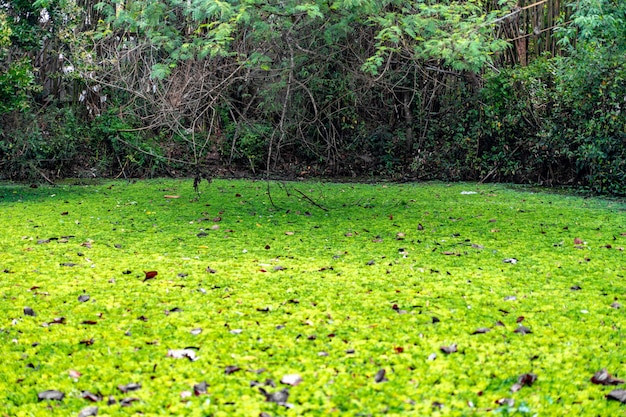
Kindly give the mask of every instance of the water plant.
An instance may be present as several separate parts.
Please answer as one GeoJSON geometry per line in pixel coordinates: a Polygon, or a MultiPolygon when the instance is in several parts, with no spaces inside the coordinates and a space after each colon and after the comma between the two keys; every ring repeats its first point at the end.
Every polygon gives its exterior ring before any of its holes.
{"type": "Polygon", "coordinates": [[[617,415],[623,412],[624,391],[612,389],[625,375],[623,347],[624,248],[626,244],[626,218],[623,202],[498,185],[456,184],[345,184],[314,182],[291,183],[215,180],[197,196],[188,180],[155,180],[32,188],[8,184],[0,185],[0,213],[4,224],[0,239],[0,399],[3,416],[178,415],[198,416],[411,415],[617,415]]]}

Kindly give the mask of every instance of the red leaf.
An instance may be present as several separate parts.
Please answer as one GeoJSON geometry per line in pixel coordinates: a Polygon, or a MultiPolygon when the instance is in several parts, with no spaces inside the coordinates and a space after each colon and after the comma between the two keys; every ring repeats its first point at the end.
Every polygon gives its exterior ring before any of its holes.
{"type": "Polygon", "coordinates": [[[577,238],[574,239],[574,244],[579,245],[583,244],[583,240],[577,237],[577,238]]]}
{"type": "Polygon", "coordinates": [[[155,278],[158,274],[158,272],[156,271],[144,271],[145,277],[143,281],[145,282],[147,280],[155,278]]]}

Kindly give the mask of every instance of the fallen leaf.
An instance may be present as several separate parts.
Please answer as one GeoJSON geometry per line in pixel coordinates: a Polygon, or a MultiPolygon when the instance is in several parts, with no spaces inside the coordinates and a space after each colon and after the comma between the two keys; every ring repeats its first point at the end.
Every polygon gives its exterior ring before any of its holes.
{"type": "Polygon", "coordinates": [[[125,407],[131,406],[133,402],[140,401],[138,398],[122,398],[124,399],[120,400],[120,406],[125,407]]]}
{"type": "Polygon", "coordinates": [[[474,335],[479,334],[484,334],[490,331],[490,328],[484,327],[482,327],[475,330],[475,331],[470,334],[474,335]]]}
{"type": "Polygon", "coordinates": [[[227,366],[225,369],[225,374],[228,375],[229,375],[240,370],[241,370],[241,368],[237,366],[227,366]]]}
{"type": "Polygon", "coordinates": [[[97,416],[98,412],[98,407],[96,406],[90,406],[83,409],[79,412],[78,417],[86,417],[97,416]]]}
{"type": "Polygon", "coordinates": [[[515,264],[519,261],[515,258],[507,258],[502,261],[505,263],[515,264]]]}
{"type": "Polygon", "coordinates": [[[575,245],[579,245],[583,244],[583,240],[577,237],[577,238],[574,239],[574,243],[575,245]]]}
{"type": "Polygon", "coordinates": [[[513,407],[514,405],[514,399],[510,398],[502,398],[495,401],[495,403],[499,405],[504,405],[509,407],[513,407]]]}
{"type": "Polygon", "coordinates": [[[156,271],[144,271],[145,277],[143,281],[147,281],[147,280],[155,278],[158,274],[158,272],[156,271]]]}
{"type": "Polygon", "coordinates": [[[383,368],[381,368],[376,374],[374,378],[374,381],[377,383],[388,381],[388,380],[385,375],[386,375],[386,370],[383,368]]]}
{"type": "Polygon", "coordinates": [[[532,332],[528,327],[521,325],[514,330],[514,333],[518,333],[523,335],[532,333],[532,332]]]}
{"type": "Polygon", "coordinates": [[[183,349],[172,349],[168,350],[167,357],[169,357],[177,359],[183,359],[185,358],[190,360],[191,361],[195,361],[198,359],[196,353],[195,349],[187,348],[183,349]]]}
{"type": "Polygon", "coordinates": [[[64,393],[56,390],[47,390],[38,393],[38,399],[39,401],[46,400],[54,400],[59,401],[63,400],[63,399],[65,395],[64,393]]]}
{"type": "Polygon", "coordinates": [[[515,392],[519,391],[522,387],[527,386],[532,386],[533,384],[536,380],[537,379],[537,375],[532,373],[525,373],[527,374],[523,374],[518,377],[518,381],[511,387],[511,392],[515,392]]]}
{"type": "Polygon", "coordinates": [[[137,383],[129,383],[125,385],[118,385],[117,388],[123,393],[127,393],[127,392],[139,390],[141,388],[141,384],[137,383]]]}
{"type": "Polygon", "coordinates": [[[36,314],[34,310],[30,307],[24,307],[23,310],[25,315],[30,316],[36,316],[36,314]]]}
{"type": "Polygon", "coordinates": [[[80,377],[81,375],[81,373],[75,370],[70,369],[68,372],[68,373],[70,377],[75,379],[80,377]]]}
{"type": "Polygon", "coordinates": [[[607,369],[603,369],[596,372],[591,379],[591,383],[602,385],[616,385],[623,384],[625,381],[615,378],[608,373],[607,369]]]}
{"type": "Polygon", "coordinates": [[[618,401],[622,403],[626,403],[626,390],[622,389],[615,389],[608,394],[607,393],[606,398],[610,400],[614,400],[618,401]]]}
{"type": "Polygon", "coordinates": [[[267,402],[273,402],[284,406],[289,396],[289,391],[287,387],[279,391],[270,393],[260,386],[259,390],[265,397],[267,402]]]}
{"type": "Polygon", "coordinates": [[[202,395],[207,394],[207,390],[209,385],[207,382],[204,381],[193,385],[194,395],[198,396],[202,395]]]}
{"type": "Polygon", "coordinates": [[[456,342],[448,346],[441,346],[440,349],[443,353],[449,354],[454,353],[458,351],[456,342]]]}
{"type": "Polygon", "coordinates": [[[92,402],[98,402],[102,400],[102,396],[100,395],[95,394],[88,391],[82,391],[81,394],[81,398],[85,399],[92,402]]]}
{"type": "Polygon", "coordinates": [[[206,268],[206,272],[210,273],[211,274],[215,274],[217,271],[213,269],[209,266],[206,268]]]}
{"type": "Polygon", "coordinates": [[[297,374],[290,374],[283,376],[280,381],[283,384],[292,386],[296,386],[300,384],[303,380],[301,376],[297,374]]]}
{"type": "Polygon", "coordinates": [[[181,197],[177,195],[176,195],[164,195],[164,198],[169,199],[177,199],[181,197]]]}
{"type": "Polygon", "coordinates": [[[90,298],[90,296],[86,294],[85,294],[78,296],[78,301],[81,302],[85,302],[89,300],[90,298]]]}

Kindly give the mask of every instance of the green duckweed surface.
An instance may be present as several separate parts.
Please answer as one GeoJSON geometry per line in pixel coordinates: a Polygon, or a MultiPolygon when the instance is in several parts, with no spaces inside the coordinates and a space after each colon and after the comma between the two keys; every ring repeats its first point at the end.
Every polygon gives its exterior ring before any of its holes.
{"type": "Polygon", "coordinates": [[[477,415],[604,416],[625,414],[624,404],[605,398],[615,387],[591,383],[591,377],[603,368],[616,378],[626,377],[624,324],[626,217],[622,203],[489,184],[389,184],[273,183],[224,180],[202,185],[199,199],[188,179],[133,182],[108,182],[95,185],[47,187],[0,186],[0,349],[0,416],[64,416],[93,415],[97,406],[99,416],[284,416],[477,415]],[[61,400],[37,398],[50,389],[64,394],[61,400]]]}

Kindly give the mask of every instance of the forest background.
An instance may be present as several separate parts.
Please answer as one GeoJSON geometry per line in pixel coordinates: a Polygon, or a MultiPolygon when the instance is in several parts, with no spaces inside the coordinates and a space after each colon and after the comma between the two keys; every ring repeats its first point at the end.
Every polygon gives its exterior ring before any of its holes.
{"type": "Polygon", "coordinates": [[[626,118],[621,108],[626,106],[626,2],[618,0],[467,0],[463,1],[289,0],[125,0],[96,2],[88,0],[5,0],[0,6],[0,179],[53,181],[61,177],[103,177],[190,176],[200,179],[215,175],[316,176],[349,177],[382,176],[394,179],[424,179],[493,181],[580,186],[596,192],[626,195],[626,118]]]}

